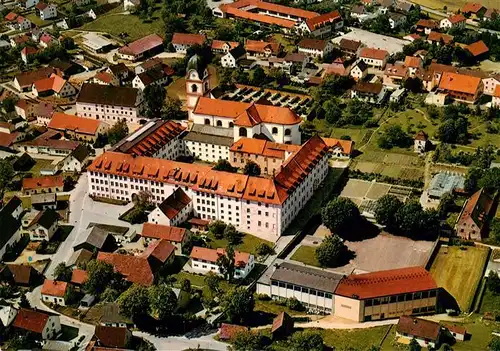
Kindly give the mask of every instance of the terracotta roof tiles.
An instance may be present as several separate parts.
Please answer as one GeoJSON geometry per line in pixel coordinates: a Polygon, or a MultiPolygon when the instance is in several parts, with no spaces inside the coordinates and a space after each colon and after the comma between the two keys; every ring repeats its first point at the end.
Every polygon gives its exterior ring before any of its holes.
{"type": "Polygon", "coordinates": [[[46,295],[60,297],[64,297],[65,294],[68,286],[67,282],[58,281],[46,279],[43,284],[42,288],[41,289],[41,293],[42,295],[46,295]]]}
{"type": "Polygon", "coordinates": [[[411,337],[413,336],[419,338],[432,340],[433,342],[437,342],[440,332],[441,328],[439,323],[426,320],[409,316],[401,316],[398,322],[397,328],[397,332],[411,337]]]}
{"type": "Polygon", "coordinates": [[[204,44],[206,40],[206,38],[204,35],[200,34],[177,33],[176,33],[174,33],[171,42],[173,43],[172,44],[193,45],[197,44],[200,45],[204,44]]]}
{"type": "Polygon", "coordinates": [[[452,24],[456,24],[461,22],[465,22],[466,20],[466,18],[461,14],[455,14],[447,18],[452,24]]]}
{"type": "Polygon", "coordinates": [[[379,49],[366,47],[361,49],[359,56],[361,58],[368,58],[380,60],[384,60],[389,55],[387,51],[379,49]]]}
{"type": "Polygon", "coordinates": [[[175,246],[171,244],[168,240],[164,240],[160,239],[150,243],[146,249],[140,257],[143,257],[147,259],[150,257],[153,257],[164,263],[175,253],[175,246]]]}
{"type": "Polygon", "coordinates": [[[21,308],[18,313],[12,325],[17,328],[24,329],[38,334],[42,333],[51,315],[40,311],[36,311],[28,309],[21,308]]]}
{"type": "Polygon", "coordinates": [[[222,323],[219,330],[219,334],[218,335],[220,340],[226,340],[224,341],[230,340],[238,333],[249,330],[248,329],[248,328],[244,326],[237,325],[225,323],[222,323]]]}
{"type": "Polygon", "coordinates": [[[255,52],[264,53],[268,50],[269,50],[273,53],[272,54],[276,55],[280,52],[281,48],[279,43],[254,40],[246,40],[245,45],[245,50],[251,52],[255,52]]]}
{"type": "Polygon", "coordinates": [[[480,40],[476,42],[466,46],[466,50],[468,50],[472,55],[476,57],[486,53],[490,50],[482,40],[480,40]]]}
{"type": "Polygon", "coordinates": [[[106,262],[112,265],[116,271],[123,275],[126,280],[132,283],[136,283],[142,285],[149,286],[153,284],[154,278],[151,268],[147,260],[143,257],[113,253],[99,252],[97,258],[97,260],[106,262]]]}
{"type": "MultiPolygon", "coordinates": [[[[202,247],[194,246],[191,252],[190,257],[193,259],[208,261],[208,262],[215,263],[220,256],[226,254],[225,249],[221,248],[214,249],[202,247]]],[[[238,251],[234,250],[235,260],[235,265],[239,267],[244,267],[249,262],[250,258],[250,254],[245,252],[238,251]]]]}
{"type": "Polygon", "coordinates": [[[186,235],[186,228],[181,228],[151,223],[144,223],[142,230],[141,236],[143,237],[157,239],[162,239],[177,243],[183,242],[186,235]]]}
{"type": "Polygon", "coordinates": [[[59,112],[55,112],[52,117],[47,127],[50,129],[61,131],[67,131],[67,130],[83,134],[94,135],[98,132],[101,122],[98,120],[80,117],[59,112]]]}
{"type": "Polygon", "coordinates": [[[159,35],[155,34],[150,34],[133,42],[126,45],[119,49],[119,53],[130,55],[140,55],[144,53],[157,48],[163,45],[163,39],[159,35]]]}
{"type": "Polygon", "coordinates": [[[443,72],[441,79],[439,83],[439,89],[460,92],[470,94],[475,94],[479,88],[481,83],[481,78],[469,75],[457,73],[449,72],[443,72]]]}
{"type": "Polygon", "coordinates": [[[461,10],[462,13],[477,13],[482,9],[485,7],[482,4],[478,3],[471,3],[469,2],[464,5],[461,10]]]}
{"type": "Polygon", "coordinates": [[[71,282],[73,284],[82,285],[87,279],[88,278],[88,274],[87,271],[80,269],[75,269],[72,271],[71,282]]]}
{"type": "Polygon", "coordinates": [[[325,138],[323,137],[322,139],[329,148],[332,149],[337,147],[341,148],[343,153],[350,155],[354,149],[354,141],[350,140],[345,140],[333,138],[325,138]]]}
{"type": "Polygon", "coordinates": [[[23,178],[23,190],[35,189],[42,188],[63,187],[64,183],[62,176],[41,176],[43,177],[23,178]]]}

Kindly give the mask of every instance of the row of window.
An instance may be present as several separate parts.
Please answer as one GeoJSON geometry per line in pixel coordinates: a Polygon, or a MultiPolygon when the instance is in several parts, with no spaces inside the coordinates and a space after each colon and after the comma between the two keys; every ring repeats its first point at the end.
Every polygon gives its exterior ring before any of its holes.
{"type": "Polygon", "coordinates": [[[365,300],[365,307],[376,306],[384,304],[400,302],[411,301],[429,298],[430,297],[436,297],[437,293],[436,290],[430,290],[430,291],[402,294],[379,298],[365,300]]]}
{"type": "Polygon", "coordinates": [[[332,293],[329,293],[321,291],[311,288],[302,287],[297,285],[287,283],[279,281],[272,280],[271,283],[273,286],[277,286],[281,288],[285,288],[291,290],[308,294],[315,296],[329,298],[330,300],[333,296],[332,293]]]}

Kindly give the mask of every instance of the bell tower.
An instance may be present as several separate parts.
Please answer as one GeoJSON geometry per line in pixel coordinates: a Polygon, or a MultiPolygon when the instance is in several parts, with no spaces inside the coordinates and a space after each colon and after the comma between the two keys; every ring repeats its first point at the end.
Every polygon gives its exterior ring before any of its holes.
{"type": "Polygon", "coordinates": [[[200,56],[195,54],[189,60],[187,65],[186,74],[186,93],[187,101],[186,103],[189,115],[189,119],[191,119],[191,114],[195,107],[200,97],[205,96],[210,92],[211,88],[210,86],[209,75],[207,67],[200,56]]]}

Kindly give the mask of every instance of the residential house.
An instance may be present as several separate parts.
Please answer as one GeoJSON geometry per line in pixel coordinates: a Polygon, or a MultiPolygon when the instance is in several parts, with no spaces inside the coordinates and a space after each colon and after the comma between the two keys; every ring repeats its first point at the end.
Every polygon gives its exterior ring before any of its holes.
{"type": "Polygon", "coordinates": [[[145,241],[148,245],[149,244],[154,241],[162,240],[170,242],[175,248],[175,254],[182,255],[182,251],[183,247],[187,242],[189,240],[190,234],[189,230],[172,226],[150,223],[149,221],[148,223],[144,223],[142,231],[141,236],[145,241]]]}
{"type": "Polygon", "coordinates": [[[49,78],[56,71],[51,67],[46,67],[33,71],[24,72],[20,74],[15,76],[13,82],[13,86],[20,92],[26,92],[31,91],[33,83],[38,80],[45,78],[49,78]]]}
{"type": "Polygon", "coordinates": [[[81,173],[88,161],[90,154],[89,148],[85,145],[81,144],[67,156],[58,164],[59,168],[64,172],[76,172],[81,173]]]}
{"type": "Polygon", "coordinates": [[[77,267],[87,263],[91,260],[94,254],[90,251],[85,249],[78,249],[80,250],[75,250],[68,261],[67,260],[67,265],[73,267],[77,267]]]}
{"type": "Polygon", "coordinates": [[[113,252],[117,247],[117,243],[115,238],[112,232],[106,228],[96,225],[89,224],[89,225],[83,232],[80,236],[82,239],[72,248],[76,251],[83,249],[93,252],[97,251],[102,252],[113,252]]]}
{"type": "Polygon", "coordinates": [[[74,86],[56,74],[52,74],[49,78],[38,80],[33,83],[32,92],[35,96],[40,97],[44,97],[48,96],[53,95],[59,98],[66,98],[75,95],[77,92],[74,86]]]}
{"type": "Polygon", "coordinates": [[[480,241],[482,238],[487,236],[486,231],[494,203],[494,198],[483,188],[474,193],[466,202],[460,214],[455,227],[458,236],[466,240],[480,241]]]}
{"type": "Polygon", "coordinates": [[[275,42],[270,42],[251,40],[246,40],[244,47],[247,53],[247,59],[259,59],[264,58],[277,57],[280,52],[281,52],[282,48],[280,44],[275,42]]]}
{"type": "Polygon", "coordinates": [[[495,9],[489,8],[484,14],[482,19],[486,21],[489,21],[493,19],[498,17],[500,11],[497,9],[495,9]]]}
{"type": "Polygon", "coordinates": [[[16,317],[18,312],[18,309],[2,301],[1,303],[0,301],[0,324],[5,328],[6,328],[12,324],[16,317]]]}
{"type": "Polygon", "coordinates": [[[495,89],[492,99],[492,106],[499,108],[500,108],[500,84],[498,84],[495,89]]]}
{"type": "Polygon", "coordinates": [[[0,274],[4,280],[10,282],[18,286],[26,287],[35,286],[37,285],[37,281],[39,277],[39,273],[31,266],[27,264],[7,264],[0,270],[0,274]]]}
{"type": "Polygon", "coordinates": [[[88,81],[91,83],[99,84],[103,85],[120,86],[120,81],[117,77],[110,73],[106,71],[101,71],[96,73],[97,74],[88,81]]]}
{"type": "Polygon", "coordinates": [[[175,33],[174,32],[171,43],[174,47],[175,51],[179,53],[186,53],[187,49],[195,45],[203,45],[207,40],[205,35],[199,34],[175,33]]]}
{"type": "Polygon", "coordinates": [[[93,339],[95,340],[95,346],[100,346],[101,348],[116,349],[128,349],[131,345],[132,337],[132,333],[126,328],[107,326],[98,325],[96,326],[93,339]]]}
{"type": "Polygon", "coordinates": [[[412,33],[405,35],[403,38],[403,40],[408,40],[406,41],[414,42],[414,41],[422,39],[421,35],[417,33],[412,33]]]}
{"type": "Polygon", "coordinates": [[[239,45],[231,49],[225,54],[221,57],[221,63],[222,67],[229,68],[234,68],[238,67],[238,62],[246,57],[246,52],[243,46],[239,45]]]}
{"type": "Polygon", "coordinates": [[[160,239],[150,243],[144,252],[139,257],[146,259],[153,272],[157,272],[164,267],[171,265],[175,258],[176,247],[167,240],[160,239]]]}
{"type": "Polygon", "coordinates": [[[53,193],[62,192],[64,185],[64,181],[62,176],[58,175],[59,176],[45,176],[28,178],[24,178],[22,184],[22,188],[24,196],[25,195],[37,194],[42,193],[53,193]]]}
{"type": "Polygon", "coordinates": [[[120,327],[122,328],[133,327],[134,325],[131,319],[130,319],[121,313],[119,305],[114,302],[110,302],[112,303],[107,303],[103,304],[102,309],[102,316],[100,320],[100,326],[120,327]]]}
{"type": "Polygon", "coordinates": [[[389,22],[391,29],[395,29],[406,23],[406,15],[396,12],[389,12],[391,11],[388,12],[389,22]]]}
{"type": "Polygon", "coordinates": [[[137,75],[150,70],[155,70],[157,69],[164,70],[168,68],[171,69],[168,65],[164,64],[162,60],[158,58],[154,57],[153,57],[135,66],[134,71],[136,75],[137,75]]]}
{"type": "Polygon", "coordinates": [[[294,327],[294,320],[287,312],[281,311],[273,320],[271,331],[272,336],[273,340],[284,339],[293,333],[294,327]]]}
{"type": "Polygon", "coordinates": [[[13,327],[24,332],[30,332],[39,335],[44,340],[54,339],[61,331],[60,319],[58,315],[43,311],[21,308],[18,313],[12,324],[13,327]]]}
{"type": "Polygon", "coordinates": [[[15,48],[21,46],[25,45],[29,43],[30,39],[27,35],[22,34],[20,35],[14,36],[10,38],[10,41],[11,47],[15,48]]]}
{"type": "Polygon", "coordinates": [[[341,39],[338,45],[340,49],[343,53],[348,55],[357,56],[362,45],[361,41],[352,40],[343,38],[344,39],[341,39]]]}
{"type": "Polygon", "coordinates": [[[29,233],[31,241],[50,241],[50,240],[58,229],[59,214],[55,211],[51,209],[40,211],[37,215],[29,225],[27,229],[29,233]]]}
{"type": "Polygon", "coordinates": [[[425,132],[421,130],[415,135],[414,140],[414,151],[418,153],[425,153],[429,147],[430,143],[428,136],[425,132]]]}
{"type": "Polygon", "coordinates": [[[500,83],[500,74],[493,74],[495,75],[488,76],[482,79],[482,80],[484,87],[483,94],[491,96],[493,96],[495,92],[496,88],[500,83]]]}
{"type": "Polygon", "coordinates": [[[350,158],[353,154],[354,150],[354,141],[349,140],[345,140],[333,138],[328,138],[322,137],[323,140],[328,147],[328,152],[332,158],[346,159],[350,158]]]}
{"type": "Polygon", "coordinates": [[[147,258],[140,256],[136,256],[114,253],[99,252],[96,259],[113,265],[115,271],[123,275],[125,280],[129,281],[131,283],[139,284],[145,286],[151,286],[154,281],[154,274],[147,258]]]}
{"type": "Polygon", "coordinates": [[[427,42],[431,44],[440,45],[447,45],[453,42],[454,37],[450,35],[437,32],[433,31],[431,31],[427,37],[427,42]]]}
{"type": "Polygon", "coordinates": [[[471,3],[467,2],[461,9],[461,13],[474,19],[478,19],[483,17],[487,10],[487,8],[483,5],[479,3],[471,3]]]}
{"type": "Polygon", "coordinates": [[[151,34],[146,36],[128,44],[122,47],[118,51],[118,56],[123,59],[131,61],[135,61],[142,60],[147,56],[151,56],[162,51],[163,51],[163,39],[156,34],[151,34]]]}
{"type": "Polygon", "coordinates": [[[72,273],[70,283],[74,286],[80,288],[81,288],[88,278],[88,272],[85,270],[76,268],[72,270],[72,273]]]}
{"type": "Polygon", "coordinates": [[[47,33],[43,33],[40,37],[39,41],[39,45],[43,48],[47,48],[58,43],[58,40],[51,35],[47,33]]]}
{"type": "Polygon", "coordinates": [[[412,316],[400,316],[396,329],[396,339],[401,343],[407,344],[412,340],[416,340],[418,344],[422,347],[435,349],[439,347],[441,332],[441,327],[439,323],[423,319],[411,317],[412,316]]]}
{"type": "Polygon", "coordinates": [[[193,203],[190,197],[181,188],[177,188],[174,192],[155,208],[148,216],[148,222],[170,226],[177,226],[185,222],[191,215],[193,211],[193,203]]]}
{"type": "Polygon", "coordinates": [[[465,74],[449,72],[443,72],[438,86],[438,90],[447,94],[454,99],[461,102],[470,103],[474,103],[481,97],[483,90],[483,84],[481,78],[465,74]]]}
{"type": "Polygon", "coordinates": [[[457,341],[465,341],[465,339],[467,336],[467,331],[465,327],[456,325],[445,325],[446,328],[453,338],[457,341]]]}
{"type": "Polygon", "coordinates": [[[448,30],[452,28],[461,28],[465,27],[466,22],[466,18],[461,14],[455,14],[447,18],[445,18],[440,21],[440,26],[438,26],[442,29],[448,30]]]}
{"type": "Polygon", "coordinates": [[[489,53],[489,49],[486,45],[482,40],[473,43],[466,46],[465,49],[470,52],[473,57],[477,60],[480,60],[484,58],[486,59],[487,58],[489,53]]]}
{"type": "Polygon", "coordinates": [[[127,66],[123,63],[117,63],[119,64],[111,65],[107,68],[106,72],[118,78],[118,80],[119,80],[121,84],[123,81],[128,79],[131,73],[127,66]]]}
{"type": "Polygon", "coordinates": [[[60,111],[60,109],[57,105],[50,103],[42,101],[42,102],[37,103],[36,101],[33,108],[33,117],[35,117],[36,123],[36,124],[40,125],[44,125],[46,126],[50,121],[54,112],[59,111],[60,111]]]}
{"type": "Polygon", "coordinates": [[[211,44],[211,47],[212,53],[217,54],[226,54],[231,50],[241,45],[237,42],[229,41],[217,40],[213,40],[211,44]]]}
{"type": "Polygon", "coordinates": [[[358,81],[351,91],[351,98],[355,98],[361,100],[371,103],[380,104],[383,100],[385,96],[386,91],[383,85],[379,83],[362,82],[358,81]]]}
{"type": "Polygon", "coordinates": [[[31,204],[33,209],[42,210],[53,209],[54,211],[57,207],[57,194],[53,193],[45,193],[43,194],[35,194],[31,195],[31,204]]]}
{"type": "Polygon", "coordinates": [[[185,145],[185,154],[208,162],[216,162],[220,159],[224,159],[229,160],[229,149],[234,140],[234,131],[228,128],[219,127],[215,126],[194,124],[189,132],[184,136],[182,140],[185,145]]]}
{"type": "Polygon", "coordinates": [[[408,267],[397,269],[387,270],[361,274],[351,274],[342,278],[334,290],[335,295],[334,310],[337,317],[343,318],[359,322],[394,318],[406,315],[414,315],[436,313],[439,289],[430,273],[422,267],[408,267]],[[405,303],[400,303],[404,297],[405,303]]]}
{"type": "Polygon", "coordinates": [[[132,82],[132,87],[138,89],[142,91],[148,86],[152,85],[156,85],[163,86],[168,84],[170,80],[170,77],[174,74],[174,70],[167,66],[163,66],[165,67],[160,67],[156,69],[151,69],[139,74],[135,76],[132,82]]]}
{"type": "Polygon", "coordinates": [[[287,53],[283,60],[283,66],[282,68],[284,72],[290,75],[295,75],[297,72],[301,72],[303,68],[310,62],[311,58],[305,54],[296,52],[298,53],[287,53]]]}
{"type": "MultiPolygon", "coordinates": [[[[113,225],[109,225],[100,223],[95,223],[91,222],[87,227],[90,228],[96,227],[100,229],[113,237],[115,242],[119,244],[120,243],[129,243],[135,240],[137,234],[134,228],[113,225]]],[[[100,250],[103,251],[105,250],[100,250]]]]}
{"type": "Polygon", "coordinates": [[[16,114],[25,120],[28,120],[28,118],[33,117],[34,113],[35,106],[36,104],[30,100],[23,99],[19,99],[16,104],[15,109],[16,114]]]}
{"type": "Polygon", "coordinates": [[[389,86],[394,86],[401,85],[408,76],[409,74],[409,70],[407,66],[403,64],[395,63],[397,64],[387,64],[384,72],[383,79],[383,84],[389,86]]]}
{"type": "Polygon", "coordinates": [[[109,126],[108,124],[102,121],[85,118],[59,112],[54,112],[47,127],[48,129],[63,133],[68,138],[79,141],[84,141],[92,143],[96,140],[99,134],[105,134],[109,126]]]}
{"type": "Polygon", "coordinates": [[[330,40],[310,39],[305,38],[301,40],[298,44],[298,52],[303,53],[309,56],[318,57],[322,58],[330,53],[333,49],[333,45],[330,40]]]}
{"type": "Polygon", "coordinates": [[[40,0],[20,0],[19,3],[23,9],[29,9],[37,5],[39,1],[40,0]]]}
{"type": "Polygon", "coordinates": [[[429,35],[432,31],[438,30],[440,26],[440,22],[430,19],[420,19],[416,24],[416,31],[422,33],[422,31],[425,35],[429,35]]]}
{"type": "Polygon", "coordinates": [[[404,13],[407,13],[414,9],[415,7],[412,3],[404,1],[396,1],[395,8],[400,11],[404,13]]]}
{"type": "Polygon", "coordinates": [[[38,2],[37,6],[36,4],[36,9],[38,10],[38,14],[41,20],[45,20],[44,21],[57,17],[57,6],[54,4],[48,4],[44,2],[38,2]]]}
{"type": "Polygon", "coordinates": [[[368,74],[368,66],[363,59],[358,59],[351,67],[351,69],[349,75],[355,79],[353,80],[359,81],[363,80],[368,74]]]}
{"type": "Polygon", "coordinates": [[[56,304],[54,305],[65,306],[66,304],[66,296],[69,286],[67,282],[46,279],[45,280],[41,289],[41,301],[45,303],[56,304]]]}
{"type": "Polygon", "coordinates": [[[385,65],[386,65],[389,54],[386,50],[384,50],[373,48],[366,48],[361,49],[359,53],[359,58],[363,60],[368,66],[380,69],[380,70],[384,69],[385,65]]]}
{"type": "Polygon", "coordinates": [[[26,18],[13,12],[11,12],[6,15],[4,19],[8,27],[15,31],[25,31],[31,29],[32,23],[26,18]]]}
{"type": "Polygon", "coordinates": [[[21,58],[24,63],[27,64],[31,63],[31,62],[33,58],[39,51],[38,49],[30,46],[25,46],[21,51],[21,58]]]}
{"type": "Polygon", "coordinates": [[[20,214],[23,210],[22,205],[18,197],[14,196],[0,211],[0,226],[2,229],[0,236],[0,260],[4,255],[8,247],[11,247],[17,242],[21,239],[21,225],[19,220],[20,214]]]}
{"type": "MultiPolygon", "coordinates": [[[[206,274],[209,272],[220,274],[220,269],[216,262],[221,255],[226,255],[226,250],[221,248],[215,249],[194,246],[190,254],[191,264],[191,269],[197,273],[206,274]]],[[[234,274],[234,278],[239,279],[244,279],[254,267],[254,255],[245,252],[234,251],[235,269],[234,274]]]]}
{"type": "Polygon", "coordinates": [[[365,16],[367,13],[366,7],[363,5],[353,5],[351,8],[350,15],[351,13],[351,17],[356,18],[361,20],[361,18],[365,17],[365,16]]]}
{"type": "Polygon", "coordinates": [[[423,61],[420,57],[412,56],[406,56],[405,59],[404,64],[408,69],[408,75],[411,77],[415,77],[419,71],[423,68],[423,61]]]}
{"type": "Polygon", "coordinates": [[[143,96],[140,90],[134,88],[107,86],[96,84],[84,83],[76,100],[76,107],[77,115],[81,117],[91,118],[99,120],[103,120],[112,124],[119,120],[124,120],[129,123],[133,123],[140,124],[143,101],[143,96]]]}
{"type": "Polygon", "coordinates": [[[335,10],[330,12],[305,19],[295,24],[295,29],[300,33],[304,35],[311,36],[315,38],[323,38],[331,36],[331,34],[339,30],[343,27],[344,23],[339,11],[335,10]]]}

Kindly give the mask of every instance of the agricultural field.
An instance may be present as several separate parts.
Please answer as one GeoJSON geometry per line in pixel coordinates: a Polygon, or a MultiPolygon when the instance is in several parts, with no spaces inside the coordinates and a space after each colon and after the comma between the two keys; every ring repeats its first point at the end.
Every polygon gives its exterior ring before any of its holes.
{"type": "Polygon", "coordinates": [[[424,160],[415,154],[407,153],[401,153],[386,151],[377,151],[367,150],[354,159],[350,167],[365,173],[376,173],[390,177],[411,180],[422,180],[424,175],[424,160]]]}
{"type": "Polygon", "coordinates": [[[432,265],[430,272],[439,287],[443,288],[454,297],[459,306],[462,311],[467,312],[470,310],[479,285],[481,281],[489,253],[490,248],[484,247],[465,246],[463,247],[452,246],[448,247],[441,247],[432,265]]]}
{"type": "MultiPolygon", "coordinates": [[[[419,5],[437,10],[442,10],[446,6],[448,11],[454,11],[460,9],[463,5],[470,1],[464,0],[460,0],[456,1],[452,0],[415,0],[414,3],[419,5]]],[[[479,2],[487,8],[498,8],[498,0],[483,0],[479,2]]]]}

